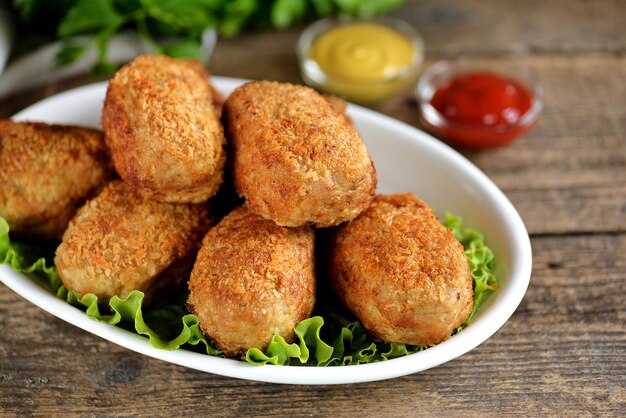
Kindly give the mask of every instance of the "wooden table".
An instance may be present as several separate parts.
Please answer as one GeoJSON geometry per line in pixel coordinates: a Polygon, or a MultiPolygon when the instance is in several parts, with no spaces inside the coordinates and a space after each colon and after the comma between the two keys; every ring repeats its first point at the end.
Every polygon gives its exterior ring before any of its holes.
{"type": "MultiPolygon", "coordinates": [[[[395,14],[409,21],[423,34],[427,47],[427,63],[461,54],[492,64],[514,62],[534,69],[545,86],[545,108],[538,126],[524,138],[502,149],[462,152],[496,182],[518,209],[531,235],[534,256],[532,281],[522,304],[501,330],[475,350],[449,363],[424,372],[387,381],[337,386],[287,386],[236,380],[172,365],[131,352],[54,318],[0,284],[0,416],[55,415],[71,412],[80,415],[183,415],[216,416],[239,415],[452,416],[495,415],[540,416],[626,416],[626,88],[626,4],[621,0],[505,0],[468,0],[461,2],[423,0],[409,2],[395,14]]],[[[301,27],[285,31],[244,35],[232,40],[220,40],[209,70],[216,75],[299,82],[294,46],[301,27]]],[[[0,101],[0,116],[7,117],[28,104],[67,88],[95,80],[86,76],[0,101]]],[[[411,88],[375,109],[419,127],[411,88]]]]}

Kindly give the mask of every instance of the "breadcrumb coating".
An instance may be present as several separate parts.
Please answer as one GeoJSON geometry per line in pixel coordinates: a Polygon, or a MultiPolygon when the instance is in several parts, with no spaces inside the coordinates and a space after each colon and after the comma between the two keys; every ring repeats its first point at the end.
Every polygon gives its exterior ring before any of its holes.
{"type": "Polygon", "coordinates": [[[364,143],[345,115],[338,111],[343,105],[333,99],[326,98],[308,87],[276,82],[263,81],[248,83],[236,89],[226,100],[224,112],[233,158],[233,175],[237,192],[245,198],[245,206],[253,212],[284,226],[314,225],[320,227],[335,225],[352,219],[368,206],[376,187],[376,173],[364,143]]]}
{"type": "Polygon", "coordinates": [[[54,262],[63,284],[70,290],[74,290],[81,294],[92,293],[98,296],[100,303],[106,303],[114,294],[124,298],[134,289],[144,292],[148,301],[158,290],[174,288],[187,280],[203,235],[214,221],[213,216],[205,205],[168,204],[138,196],[122,181],[116,180],[106,185],[99,195],[85,204],[71,221],[57,250],[54,262]]]}
{"type": "Polygon", "coordinates": [[[216,193],[223,180],[223,174],[226,157],[224,132],[219,117],[221,110],[221,99],[209,83],[209,75],[197,62],[180,60],[158,55],[142,55],[119,70],[109,84],[102,114],[102,121],[106,142],[110,149],[115,167],[122,179],[134,190],[144,196],[160,201],[174,203],[198,203],[207,200],[216,193]]]}
{"type": "Polygon", "coordinates": [[[414,195],[407,193],[387,196],[377,196],[370,207],[355,220],[338,227],[334,234],[330,247],[330,282],[336,293],[345,306],[352,311],[371,335],[376,339],[388,342],[434,345],[448,338],[453,330],[462,324],[471,312],[473,304],[473,290],[469,264],[462,245],[447,228],[440,223],[431,208],[414,195]]]}
{"type": "Polygon", "coordinates": [[[310,316],[315,302],[314,247],[314,232],[308,227],[291,228],[281,227],[242,208],[237,208],[227,216],[205,236],[189,281],[190,294],[187,307],[199,318],[201,329],[227,356],[237,356],[245,353],[249,348],[254,347],[264,350],[274,335],[280,335],[290,342],[296,338],[293,329],[296,324],[310,316]]]}
{"type": "Polygon", "coordinates": [[[114,173],[109,154],[100,131],[86,128],[27,122],[14,122],[10,120],[0,120],[0,215],[8,222],[13,236],[31,239],[55,240],[60,238],[69,221],[83,201],[97,192],[107,179],[112,177],[114,173]]]}

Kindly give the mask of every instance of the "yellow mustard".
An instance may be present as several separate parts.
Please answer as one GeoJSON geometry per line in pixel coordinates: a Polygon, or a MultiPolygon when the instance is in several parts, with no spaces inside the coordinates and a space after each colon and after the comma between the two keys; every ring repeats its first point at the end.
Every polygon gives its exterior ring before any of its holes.
{"type": "Polygon", "coordinates": [[[396,30],[379,24],[363,22],[336,27],[322,34],[315,39],[311,48],[310,57],[328,74],[359,80],[366,80],[371,81],[391,78],[409,67],[413,59],[414,49],[410,39],[406,37],[396,30]]]}
{"type": "Polygon", "coordinates": [[[326,91],[360,103],[373,103],[388,97],[407,85],[416,71],[415,64],[416,53],[421,55],[422,51],[416,51],[412,39],[392,27],[371,22],[356,22],[335,27],[317,36],[313,41],[309,51],[309,59],[315,62],[326,76],[322,82],[317,81],[318,87],[326,91]]]}

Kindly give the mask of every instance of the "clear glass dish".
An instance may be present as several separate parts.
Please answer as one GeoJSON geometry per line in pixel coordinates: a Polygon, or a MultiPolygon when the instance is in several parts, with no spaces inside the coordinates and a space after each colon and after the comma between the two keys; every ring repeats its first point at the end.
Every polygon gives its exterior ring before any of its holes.
{"type": "Polygon", "coordinates": [[[543,87],[533,73],[528,68],[512,65],[500,65],[495,68],[489,67],[483,64],[474,63],[464,57],[454,60],[446,60],[440,61],[426,69],[420,77],[415,90],[421,123],[429,131],[435,135],[457,146],[476,148],[487,148],[503,145],[525,134],[537,121],[543,107],[543,87]],[[529,108],[515,123],[487,126],[454,123],[432,105],[431,101],[437,90],[449,83],[454,77],[474,72],[487,72],[516,82],[525,88],[531,99],[529,108]]]}
{"type": "Polygon", "coordinates": [[[399,19],[390,17],[382,17],[374,19],[357,19],[346,17],[322,19],[312,24],[303,31],[298,41],[296,50],[302,78],[308,85],[322,91],[339,96],[347,100],[362,104],[372,104],[388,98],[404,88],[415,79],[424,57],[424,46],[422,38],[411,25],[399,19]],[[311,50],[317,37],[334,28],[363,22],[379,24],[395,30],[408,39],[413,47],[413,55],[410,64],[394,75],[374,80],[359,80],[327,73],[311,56],[311,50]]]}

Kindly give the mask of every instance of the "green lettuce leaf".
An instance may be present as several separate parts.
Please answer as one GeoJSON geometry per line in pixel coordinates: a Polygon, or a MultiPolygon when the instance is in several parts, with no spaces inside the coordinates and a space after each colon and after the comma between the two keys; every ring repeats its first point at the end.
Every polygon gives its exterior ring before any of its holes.
{"type": "Polygon", "coordinates": [[[45,278],[49,284],[52,291],[56,293],[57,289],[61,286],[61,281],[54,266],[48,268],[45,257],[37,255],[45,253],[47,248],[40,246],[24,244],[16,242],[12,244],[9,238],[9,226],[5,219],[0,216],[0,264],[8,264],[13,270],[27,274],[45,278]]]}
{"type": "Polygon", "coordinates": [[[56,295],[70,304],[83,309],[88,316],[99,321],[132,329],[138,334],[148,336],[151,345],[157,348],[167,350],[174,350],[185,344],[197,345],[202,344],[208,355],[221,355],[220,351],[212,347],[202,333],[196,316],[188,313],[184,307],[185,298],[181,298],[177,304],[157,307],[149,309],[144,313],[142,309],[144,294],[139,291],[133,291],[126,297],[122,299],[116,296],[109,301],[110,313],[101,312],[101,308],[98,304],[98,297],[93,294],[87,294],[81,297],[77,292],[67,290],[63,285],[54,267],[47,262],[52,258],[52,251],[48,248],[13,242],[9,239],[9,227],[6,221],[0,217],[0,263],[9,265],[16,271],[28,274],[45,282],[56,295]]]}
{"type": "MultiPolygon", "coordinates": [[[[144,295],[141,291],[133,291],[126,298],[112,297],[108,312],[102,312],[95,295],[89,294],[82,296],[64,287],[51,263],[53,249],[12,242],[9,238],[9,227],[5,220],[0,217],[0,263],[9,264],[14,270],[26,273],[45,282],[58,297],[83,310],[91,318],[128,329],[149,338],[150,344],[156,348],[168,350],[200,345],[208,355],[221,356],[222,352],[212,347],[201,331],[197,317],[188,313],[185,306],[186,293],[168,305],[148,308],[144,310],[142,306],[144,295]]],[[[371,340],[360,323],[341,311],[337,303],[330,300],[319,300],[315,311],[319,314],[297,324],[295,328],[296,342],[288,343],[280,336],[274,336],[266,350],[250,348],[242,359],[252,364],[331,366],[359,364],[386,360],[425,350],[427,346],[414,346],[396,343],[375,342],[371,340]]],[[[470,264],[474,290],[474,307],[467,321],[452,333],[457,333],[470,324],[480,306],[498,284],[494,274],[494,253],[486,245],[482,233],[463,227],[462,219],[447,213],[443,224],[450,229],[463,245],[470,264]]]]}
{"type": "Polygon", "coordinates": [[[497,287],[497,280],[494,274],[495,265],[493,252],[485,243],[485,239],[483,234],[470,228],[463,228],[462,219],[447,212],[445,215],[444,225],[451,230],[464,247],[466,255],[469,261],[473,283],[474,294],[473,303],[473,309],[469,317],[461,327],[461,329],[470,324],[479,308],[486,299],[497,287]]]}

